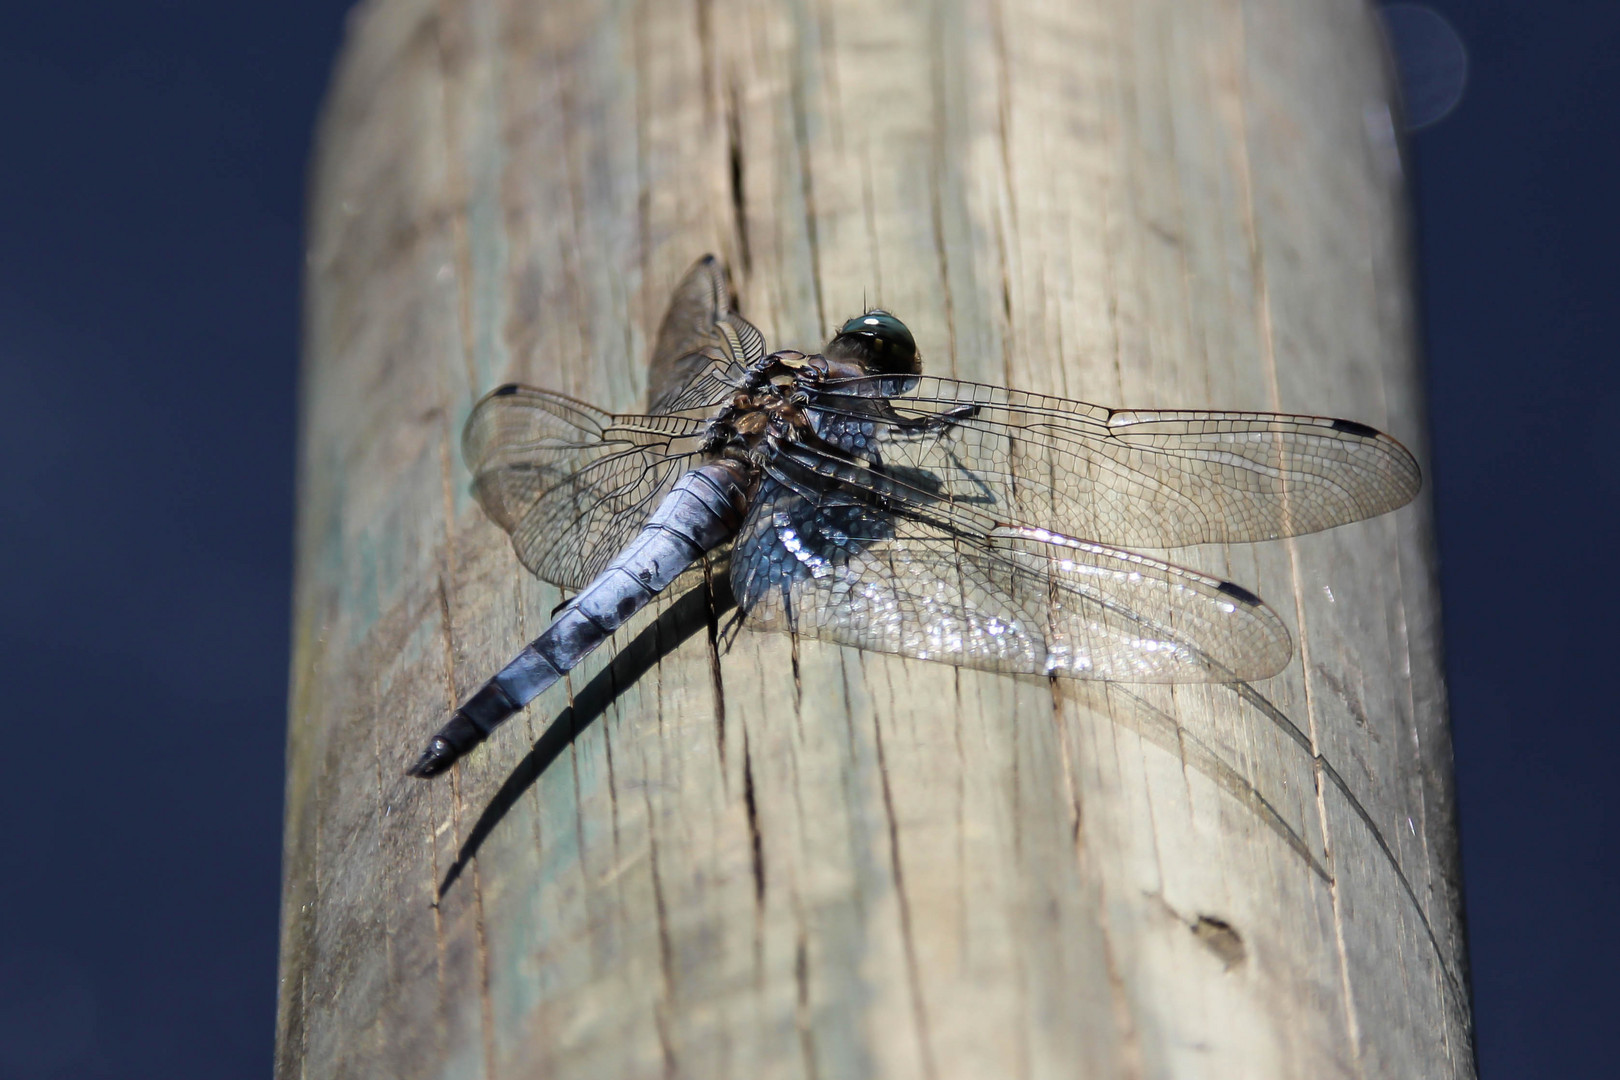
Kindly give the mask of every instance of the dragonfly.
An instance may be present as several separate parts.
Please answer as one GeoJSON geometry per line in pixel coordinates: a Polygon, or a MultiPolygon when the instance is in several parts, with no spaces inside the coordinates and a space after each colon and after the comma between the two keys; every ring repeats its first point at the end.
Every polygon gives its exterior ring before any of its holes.
{"type": "Polygon", "coordinates": [[[616,415],[557,392],[514,384],[498,386],[475,405],[464,427],[463,448],[477,502],[508,535],[523,567],[571,594],[546,630],[454,711],[408,771],[425,779],[442,773],[611,636],[628,618],[686,575],[722,572],[737,602],[727,640],[743,626],[991,672],[1127,682],[1248,682],[1276,676],[1292,659],[1292,637],[1276,613],[1247,588],[1131,550],[1255,542],[1305,534],[1382,514],[1408,503],[1421,487],[1420,467],[1399,441],[1359,421],[1277,413],[1117,408],[925,374],[914,336],[894,314],[875,308],[847,320],[819,353],[767,352],[763,335],[737,312],[723,263],[705,255],[680,280],[654,341],[647,413],[616,415]]]}

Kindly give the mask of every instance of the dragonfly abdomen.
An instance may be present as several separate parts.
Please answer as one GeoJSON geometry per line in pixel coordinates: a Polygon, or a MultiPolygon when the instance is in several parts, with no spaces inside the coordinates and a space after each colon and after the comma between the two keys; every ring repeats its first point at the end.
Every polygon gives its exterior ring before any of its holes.
{"type": "Polygon", "coordinates": [[[433,777],[486,738],[493,729],[558,680],[702,556],[735,536],[749,504],[752,484],[742,465],[731,461],[715,461],[691,470],[682,476],[636,536],[594,580],[564,606],[547,629],[469,698],[433,738],[409,772],[418,777],[433,777]]]}

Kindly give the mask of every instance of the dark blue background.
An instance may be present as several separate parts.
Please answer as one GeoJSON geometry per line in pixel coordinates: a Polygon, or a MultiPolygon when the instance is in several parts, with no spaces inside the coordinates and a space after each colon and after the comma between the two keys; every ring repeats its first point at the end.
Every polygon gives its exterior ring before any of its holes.
{"type": "MultiPolygon", "coordinates": [[[[248,4],[175,1],[12,6],[0,46],[0,636],[6,700],[0,791],[0,1077],[262,1077],[270,1066],[275,991],[302,193],[312,120],[341,34],[342,0],[248,4]]],[[[1436,0],[1469,45],[1473,73],[1462,108],[1413,140],[1445,606],[1480,1056],[1487,1076],[1598,1075],[1613,1067],[1615,843],[1616,649],[1620,386],[1612,326],[1620,280],[1620,6],[1610,1],[1436,0]]]]}

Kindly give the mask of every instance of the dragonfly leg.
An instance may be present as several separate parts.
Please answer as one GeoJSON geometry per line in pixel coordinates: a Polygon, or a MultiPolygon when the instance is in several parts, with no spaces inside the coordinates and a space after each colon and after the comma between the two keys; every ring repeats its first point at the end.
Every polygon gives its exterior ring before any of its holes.
{"type": "Polygon", "coordinates": [[[723,652],[729,652],[736,639],[740,634],[747,614],[739,605],[717,632],[717,642],[723,652]]]}

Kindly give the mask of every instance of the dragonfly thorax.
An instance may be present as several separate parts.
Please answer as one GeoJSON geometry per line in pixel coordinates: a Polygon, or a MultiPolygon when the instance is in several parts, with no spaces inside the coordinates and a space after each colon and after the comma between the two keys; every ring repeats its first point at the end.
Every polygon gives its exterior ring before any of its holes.
{"type": "Polygon", "coordinates": [[[707,442],[710,450],[730,459],[757,462],[766,455],[772,442],[795,442],[813,435],[814,428],[805,410],[806,398],[793,379],[771,381],[758,388],[737,393],[710,422],[707,442]]]}

